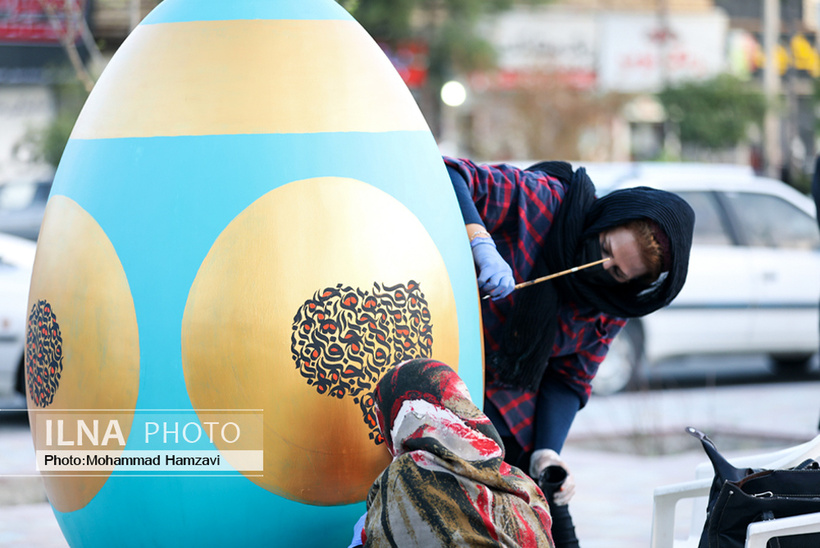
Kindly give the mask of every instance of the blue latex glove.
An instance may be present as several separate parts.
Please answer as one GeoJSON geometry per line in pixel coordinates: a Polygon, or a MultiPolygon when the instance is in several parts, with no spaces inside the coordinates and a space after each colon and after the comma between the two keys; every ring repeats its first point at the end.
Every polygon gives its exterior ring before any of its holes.
{"type": "Polygon", "coordinates": [[[355,548],[363,546],[361,538],[363,529],[365,525],[367,513],[365,512],[358,520],[354,526],[353,535],[351,542],[348,548],[355,548]]]}
{"type": "Polygon", "coordinates": [[[515,282],[512,270],[508,263],[501,257],[496,248],[494,241],[490,238],[475,238],[471,243],[473,258],[479,270],[478,283],[479,289],[486,294],[490,294],[493,300],[501,299],[507,296],[514,290],[515,282]]]}

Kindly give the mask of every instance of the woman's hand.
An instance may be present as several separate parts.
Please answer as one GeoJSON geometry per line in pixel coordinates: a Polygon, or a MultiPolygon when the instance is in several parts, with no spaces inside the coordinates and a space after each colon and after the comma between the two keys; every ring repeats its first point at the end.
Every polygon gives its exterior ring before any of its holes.
{"type": "Polygon", "coordinates": [[[479,270],[478,280],[478,286],[481,291],[491,296],[494,300],[506,297],[514,290],[515,282],[512,270],[508,263],[501,257],[492,238],[488,237],[475,237],[471,242],[473,258],[479,270]]]}
{"type": "Polygon", "coordinates": [[[534,478],[539,478],[540,474],[549,466],[560,466],[566,471],[567,476],[560,488],[553,494],[553,502],[560,506],[567,505],[575,493],[575,482],[574,477],[564,461],[554,450],[548,449],[540,449],[534,451],[530,459],[530,476],[534,478]]]}

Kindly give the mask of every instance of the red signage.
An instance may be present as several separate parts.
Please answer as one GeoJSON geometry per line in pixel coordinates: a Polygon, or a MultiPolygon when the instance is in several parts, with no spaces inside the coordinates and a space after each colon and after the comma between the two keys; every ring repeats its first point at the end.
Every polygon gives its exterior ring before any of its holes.
{"type": "Polygon", "coordinates": [[[72,30],[77,25],[69,25],[69,19],[66,15],[66,4],[69,4],[70,11],[81,17],[85,16],[86,0],[29,0],[0,0],[0,42],[8,44],[49,44],[59,42],[60,38],[68,32],[77,32],[72,30]],[[53,7],[54,19],[50,20],[47,12],[42,4],[53,7]]]}
{"type": "Polygon", "coordinates": [[[470,87],[475,90],[508,90],[525,88],[530,89],[544,89],[555,85],[581,90],[593,89],[597,80],[596,73],[590,70],[576,69],[566,69],[564,70],[544,71],[512,70],[499,70],[491,72],[474,73],[470,77],[470,87]]]}
{"type": "Polygon", "coordinates": [[[400,44],[394,48],[382,43],[378,44],[387,56],[402,78],[406,85],[410,88],[419,88],[423,86],[426,81],[428,66],[428,50],[426,45],[418,42],[411,42],[400,44]]]}

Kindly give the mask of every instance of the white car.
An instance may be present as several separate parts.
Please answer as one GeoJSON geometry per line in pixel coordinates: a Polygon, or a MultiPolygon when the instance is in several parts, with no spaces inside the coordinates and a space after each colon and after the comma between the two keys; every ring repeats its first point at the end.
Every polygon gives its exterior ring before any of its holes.
{"type": "Polygon", "coordinates": [[[24,355],[26,340],[27,302],[36,246],[34,241],[0,233],[0,397],[5,405],[25,393],[24,380],[24,355]]]}
{"type": "Polygon", "coordinates": [[[26,179],[0,184],[0,233],[14,235],[36,241],[38,235],[52,184],[52,179],[41,176],[40,178],[26,179]]]}
{"type": "Polygon", "coordinates": [[[781,181],[755,176],[750,169],[736,166],[693,164],[612,164],[588,166],[588,171],[601,195],[616,189],[638,186],[650,186],[675,192],[688,201],[697,214],[687,282],[678,296],[668,307],[642,318],[632,319],[616,338],[593,383],[594,390],[601,394],[613,393],[633,385],[646,368],[668,359],[687,355],[769,354],[777,371],[793,371],[807,368],[820,343],[818,304],[820,300],[820,237],[813,200],[781,181]]]}

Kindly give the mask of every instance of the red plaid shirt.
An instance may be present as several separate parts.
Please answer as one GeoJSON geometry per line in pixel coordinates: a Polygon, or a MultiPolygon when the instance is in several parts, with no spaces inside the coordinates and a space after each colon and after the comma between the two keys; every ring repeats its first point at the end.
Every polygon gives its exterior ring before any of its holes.
{"type": "MultiPolygon", "coordinates": [[[[479,166],[470,161],[445,158],[446,164],[456,169],[464,176],[479,214],[493,237],[499,253],[511,266],[517,283],[527,280],[532,271],[536,257],[541,253],[556,210],[561,204],[566,190],[562,182],[543,173],[524,171],[509,165],[479,166]]],[[[582,406],[587,403],[591,390],[591,382],[613,339],[625,324],[624,320],[569,303],[559,308],[558,329],[545,379],[566,383],[579,396],[582,406]]],[[[497,383],[496,374],[488,365],[486,395],[497,406],[510,430],[525,450],[533,449],[536,392],[506,389],[497,383]]],[[[482,300],[485,355],[490,355],[500,349],[505,318],[511,309],[516,293],[499,301],[482,300]]]]}

